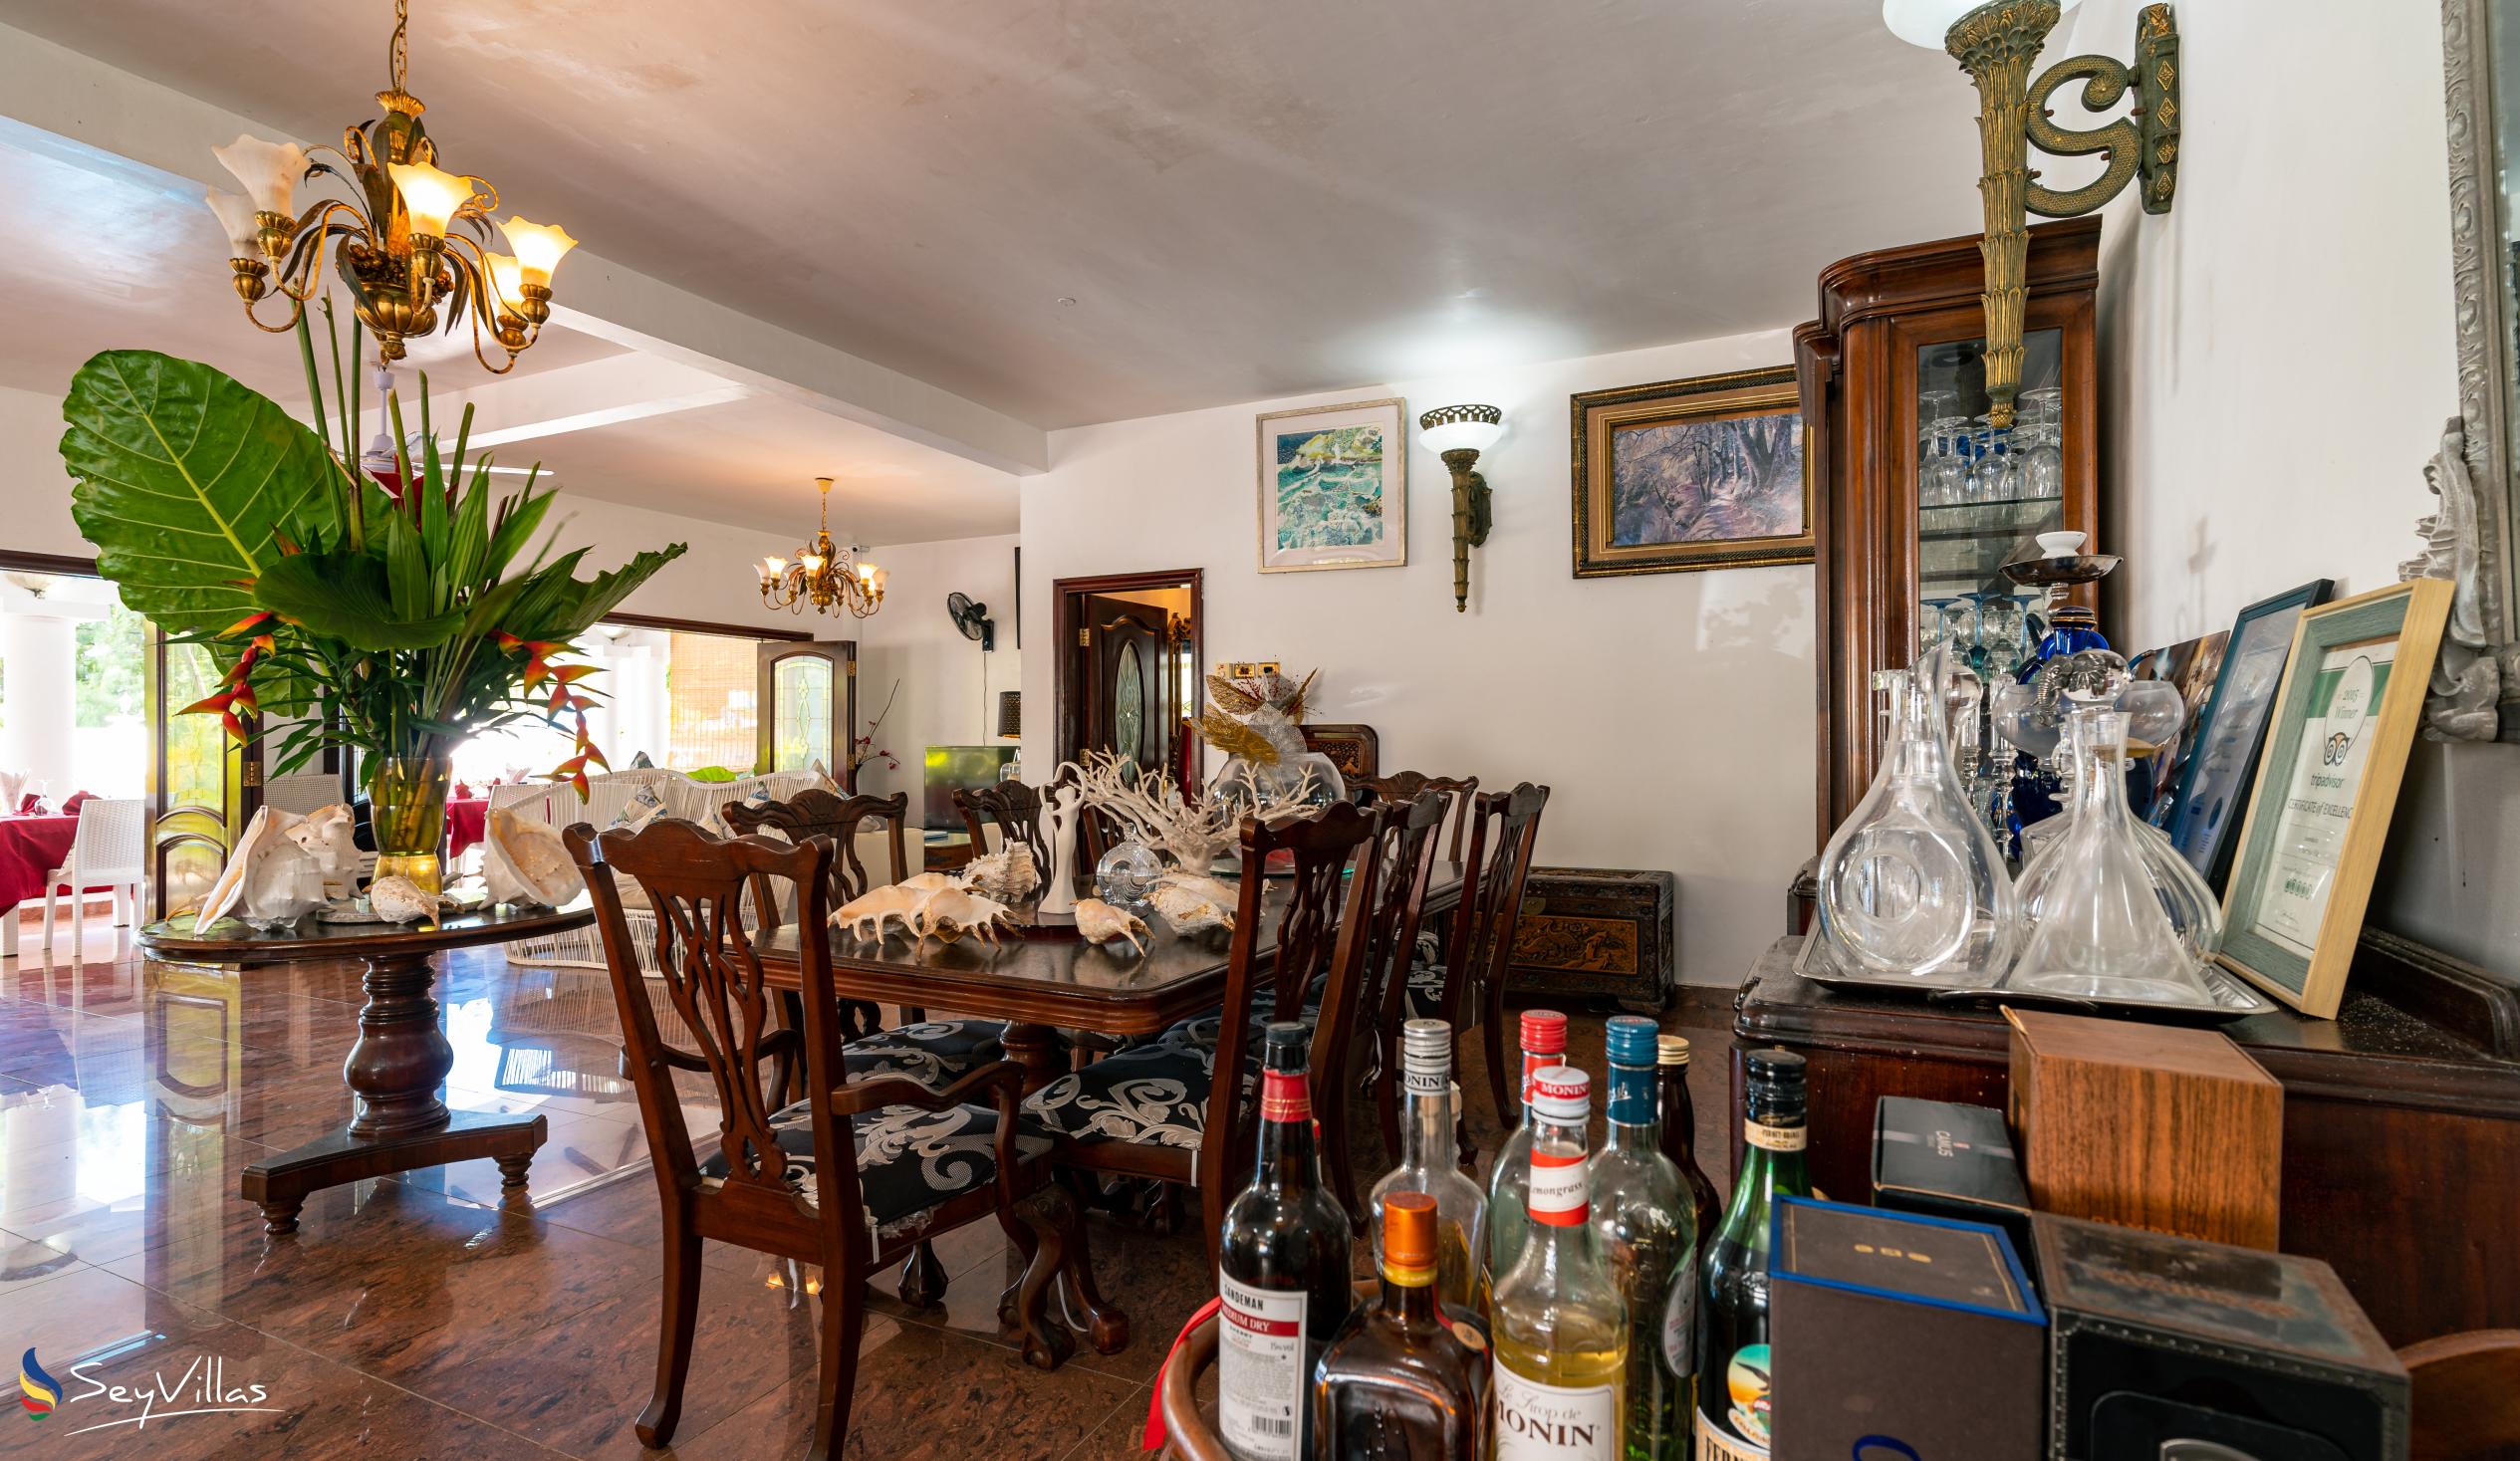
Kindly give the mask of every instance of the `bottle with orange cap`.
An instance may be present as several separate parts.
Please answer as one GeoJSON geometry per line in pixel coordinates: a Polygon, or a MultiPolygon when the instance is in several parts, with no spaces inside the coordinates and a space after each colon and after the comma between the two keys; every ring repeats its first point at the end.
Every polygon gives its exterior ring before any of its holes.
{"type": "Polygon", "coordinates": [[[1319,1364],[1315,1386],[1315,1433],[1320,1461],[1483,1461],[1487,1412],[1487,1360],[1474,1330],[1448,1322],[1437,1297],[1437,1203],[1422,1192],[1395,1192],[1382,1200],[1381,1299],[1360,1307],[1334,1339],[1319,1364]]]}

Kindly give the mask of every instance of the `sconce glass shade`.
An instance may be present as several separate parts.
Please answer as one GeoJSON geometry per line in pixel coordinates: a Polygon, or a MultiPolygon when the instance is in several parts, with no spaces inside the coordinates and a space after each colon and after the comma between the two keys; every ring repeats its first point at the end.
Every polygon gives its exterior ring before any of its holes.
{"type": "Polygon", "coordinates": [[[412,233],[442,238],[452,216],[472,197],[473,185],[469,177],[448,173],[428,163],[388,163],[388,169],[408,215],[412,233]]]}
{"type": "Polygon", "coordinates": [[[1492,405],[1464,404],[1436,408],[1422,413],[1419,419],[1421,439],[1427,447],[1439,453],[1460,449],[1485,452],[1502,434],[1501,411],[1492,405]]]}
{"type": "Polygon", "coordinates": [[[548,287],[558,263],[578,242],[560,226],[537,224],[513,215],[500,224],[515,252],[524,283],[548,287]]]}
{"type": "Polygon", "coordinates": [[[295,143],[274,143],[242,133],[228,145],[212,148],[213,154],[235,177],[251,198],[254,209],[294,216],[294,187],[304,174],[308,163],[307,150],[295,143]]]}
{"type": "Polygon", "coordinates": [[[231,257],[245,259],[260,257],[257,236],[259,229],[255,207],[251,200],[239,194],[211,191],[205,195],[205,202],[217,217],[231,250],[231,257]]]}
{"type": "MultiPolygon", "coordinates": [[[[1989,0],[1884,0],[1884,20],[1889,29],[1899,38],[1914,45],[1938,52],[1946,50],[1945,38],[1952,25],[1975,10],[1984,8],[1989,0]]],[[[2060,12],[2071,13],[2082,0],[2058,0],[2060,12]]]]}

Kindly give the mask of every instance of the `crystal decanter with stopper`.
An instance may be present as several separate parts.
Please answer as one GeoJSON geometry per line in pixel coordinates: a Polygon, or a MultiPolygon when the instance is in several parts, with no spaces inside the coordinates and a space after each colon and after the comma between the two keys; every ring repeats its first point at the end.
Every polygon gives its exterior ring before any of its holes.
{"type": "Polygon", "coordinates": [[[1806,940],[1796,966],[1804,974],[1938,987],[1985,988],[2001,976],[2017,946],[2018,914],[2013,885],[1991,833],[1974,813],[1950,762],[1937,693],[1918,693],[1916,675],[1909,670],[1884,670],[1873,677],[1888,710],[1887,741],[1875,783],[1832,837],[1819,864],[1819,915],[1815,932],[1806,940]]]}

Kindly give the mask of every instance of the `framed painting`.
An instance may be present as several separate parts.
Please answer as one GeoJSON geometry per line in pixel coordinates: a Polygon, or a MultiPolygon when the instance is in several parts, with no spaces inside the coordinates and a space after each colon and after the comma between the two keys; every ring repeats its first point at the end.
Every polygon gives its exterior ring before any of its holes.
{"type": "Polygon", "coordinates": [[[2160,823],[2175,848],[2219,896],[2228,882],[2238,824],[2255,776],[2275,696],[2287,664],[2295,629],[2302,611],[2327,602],[2334,583],[2323,578],[2244,607],[2231,630],[2207,700],[2192,725],[2168,799],[2166,821],[2160,823]]]}
{"type": "Polygon", "coordinates": [[[2128,662],[2132,678],[2171,684],[2181,695],[2183,710],[2180,726],[2147,756],[2132,747],[2127,775],[2130,806],[2137,816],[2156,827],[2165,827],[2174,807],[2176,789],[2192,754],[2203,711],[2212,694],[2229,637],[2229,630],[2217,630],[2212,634],[2140,653],[2128,662]]]}
{"type": "Polygon", "coordinates": [[[1405,563],[1406,533],[1405,477],[1407,442],[1404,401],[1391,398],[1261,414],[1257,419],[1260,572],[1267,573],[1400,566],[1405,563]]]}
{"type": "Polygon", "coordinates": [[[1581,578],[1812,563],[1816,551],[1803,425],[1794,370],[1778,367],[1574,394],[1571,400],[1574,577],[1581,578]]]}
{"type": "Polygon", "coordinates": [[[2418,579],[2303,611],[2297,624],[2224,904],[2225,932],[2220,961],[2308,1016],[2334,1018],[2352,959],[2454,591],[2447,580],[2418,579]]]}

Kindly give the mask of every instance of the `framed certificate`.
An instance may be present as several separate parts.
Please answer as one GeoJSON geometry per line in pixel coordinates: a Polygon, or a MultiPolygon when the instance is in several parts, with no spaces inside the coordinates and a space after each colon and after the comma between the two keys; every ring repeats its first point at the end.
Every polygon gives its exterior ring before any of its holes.
{"type": "Polygon", "coordinates": [[[2224,902],[2225,934],[2220,962],[2307,1014],[2332,1019],[2338,1008],[2453,592],[2449,582],[2425,579],[2408,582],[2303,611],[2294,634],[2224,902]]]}

